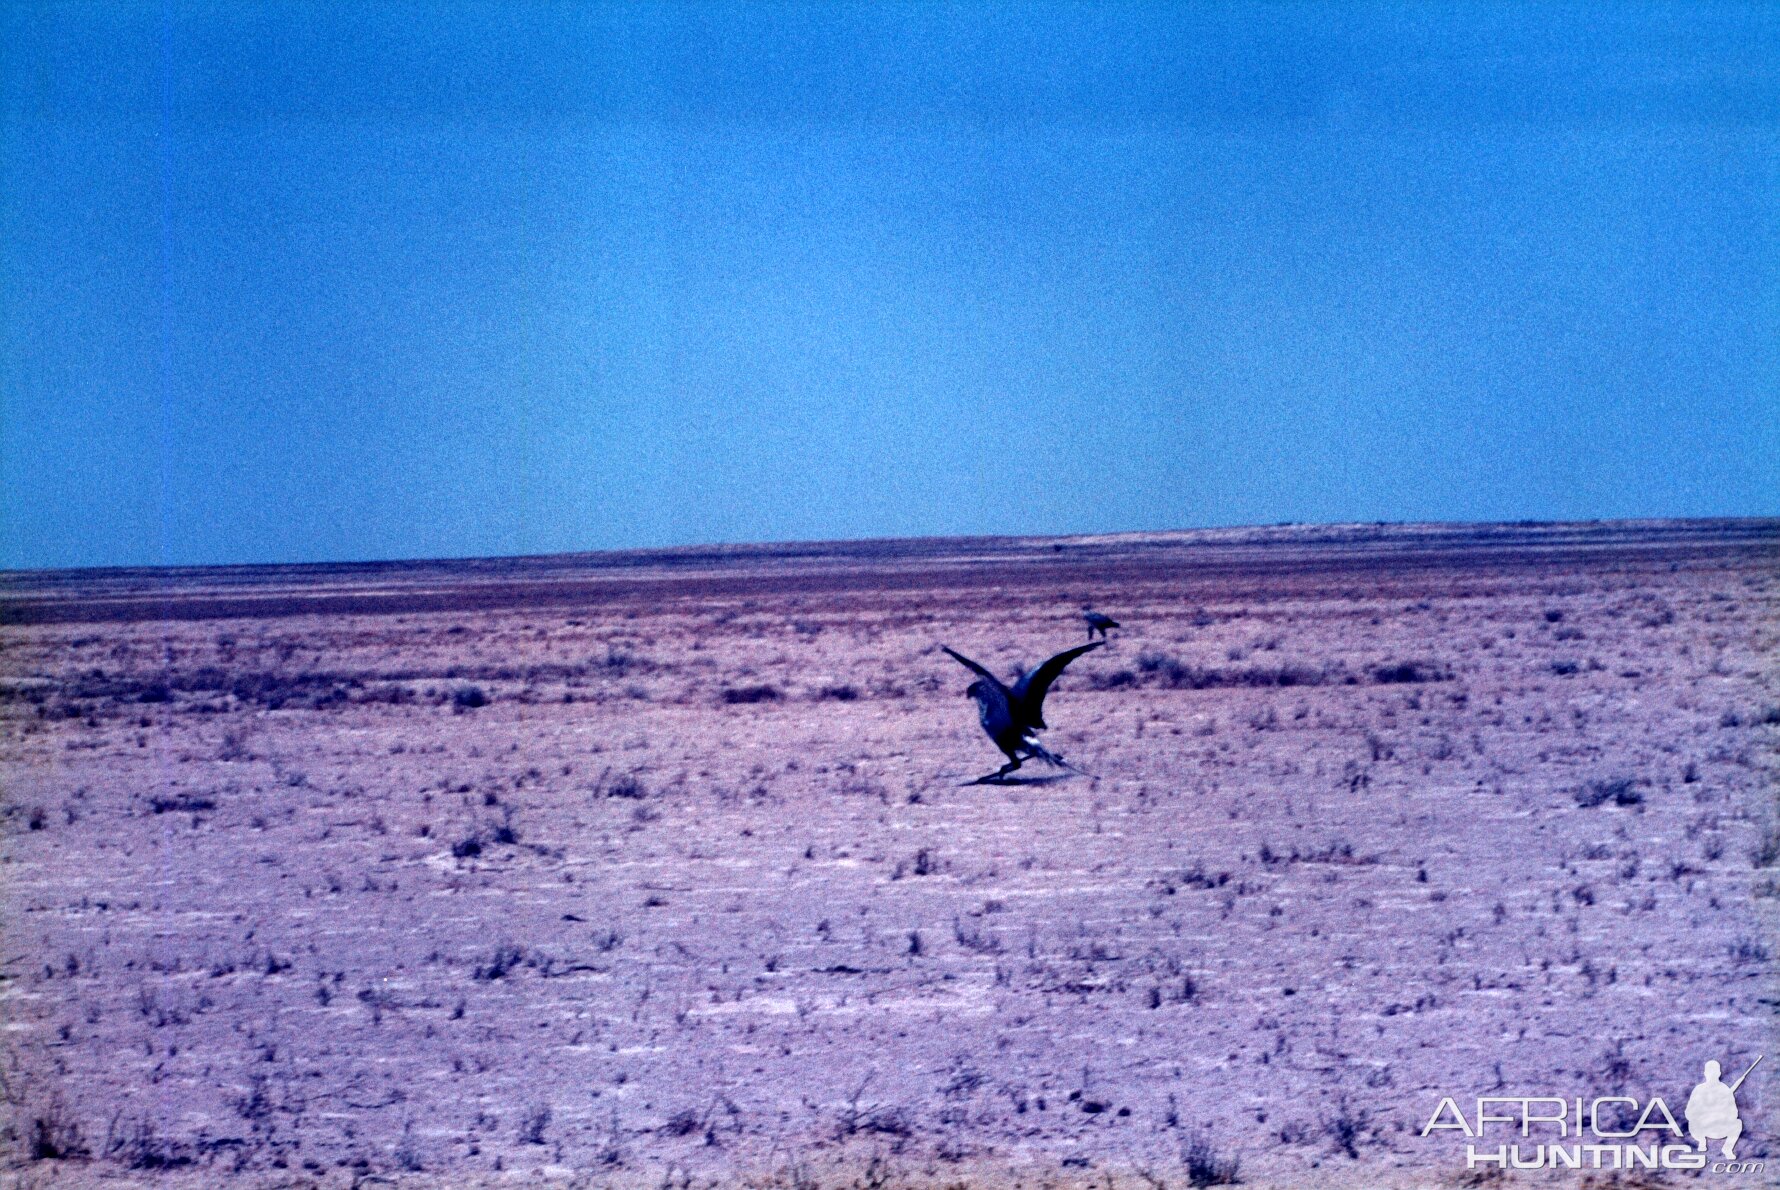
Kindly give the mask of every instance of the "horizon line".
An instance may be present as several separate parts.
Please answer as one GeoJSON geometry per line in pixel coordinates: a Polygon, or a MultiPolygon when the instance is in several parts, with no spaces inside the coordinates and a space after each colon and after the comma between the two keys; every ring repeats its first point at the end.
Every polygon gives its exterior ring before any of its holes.
{"type": "Polygon", "coordinates": [[[607,558],[643,559],[732,554],[740,556],[791,549],[828,550],[843,547],[904,546],[940,543],[1115,543],[1121,540],[1166,539],[1178,541],[1199,536],[1346,530],[1557,529],[1590,527],[1770,525],[1780,535],[1780,513],[1730,516],[1628,517],[1459,521],[1419,520],[1380,520],[1313,522],[1289,521],[1096,532],[948,534],[699,542],[516,554],[448,555],[257,562],[133,563],[70,567],[0,567],[0,582],[55,576],[69,578],[148,572],[183,573],[457,565],[607,558]]]}

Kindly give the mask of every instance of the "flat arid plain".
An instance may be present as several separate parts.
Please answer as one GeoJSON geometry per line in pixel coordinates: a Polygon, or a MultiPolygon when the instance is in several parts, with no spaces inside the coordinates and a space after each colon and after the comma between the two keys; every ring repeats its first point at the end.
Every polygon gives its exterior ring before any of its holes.
{"type": "Polygon", "coordinates": [[[1087,538],[934,540],[354,566],[20,573],[0,579],[4,1178],[17,1185],[1101,1186],[1684,1185],[1695,1174],[1467,1170],[1461,1131],[1422,1132],[1447,1095],[1474,1121],[1476,1096],[1628,1097],[1607,1105],[1621,1129],[1656,1096],[1678,1117],[1708,1058],[1732,1075],[1768,1054],[1736,1094],[1745,1130],[1736,1156],[1770,1172],[1697,1175],[1714,1185],[1766,1185],[1780,1151],[1777,784],[1780,521],[1286,528],[1087,538]],[[1045,742],[1083,772],[1027,764],[1019,784],[965,785],[1000,764],[943,643],[1008,674],[1085,639],[1084,603],[1116,617],[1111,644],[1074,662],[1049,696],[1045,742]]]}

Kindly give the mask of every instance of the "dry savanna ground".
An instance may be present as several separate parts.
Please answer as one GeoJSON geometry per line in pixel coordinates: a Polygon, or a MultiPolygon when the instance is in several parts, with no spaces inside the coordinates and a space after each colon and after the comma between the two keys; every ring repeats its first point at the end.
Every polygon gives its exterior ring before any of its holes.
{"type": "Polygon", "coordinates": [[[1722,522],[1541,527],[1296,529],[1079,539],[810,546],[427,565],[6,576],[0,720],[4,1176],[19,1184],[902,1186],[1466,1185],[1462,1137],[1420,1134],[1441,1095],[1661,1095],[1677,1112],[1708,1056],[1732,1071],[1772,1054],[1741,1091],[1745,1159],[1777,1155],[1774,949],[1780,870],[1775,774],[1778,525],[1722,522]],[[1051,693],[1047,741],[1083,774],[1027,766],[1018,785],[963,785],[999,764],[942,642],[1008,674],[1082,640],[1088,601],[1120,620],[1110,645],[1076,661],[1051,693]]]}

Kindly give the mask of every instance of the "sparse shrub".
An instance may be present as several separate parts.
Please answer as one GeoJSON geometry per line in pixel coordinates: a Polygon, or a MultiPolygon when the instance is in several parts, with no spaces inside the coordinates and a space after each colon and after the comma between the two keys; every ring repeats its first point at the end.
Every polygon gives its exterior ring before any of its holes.
{"type": "Polygon", "coordinates": [[[992,955],[1001,953],[1004,948],[1000,940],[973,927],[967,927],[961,918],[954,917],[953,926],[955,940],[966,949],[980,955],[992,955]]]}
{"type": "Polygon", "coordinates": [[[357,994],[357,999],[371,1011],[373,1025],[380,1025],[384,1011],[397,1007],[394,995],[386,989],[374,987],[364,987],[357,994]]]}
{"type": "Polygon", "coordinates": [[[452,845],[452,855],[459,859],[476,857],[482,853],[483,847],[481,839],[474,834],[452,845]]]}
{"type": "Polygon", "coordinates": [[[521,1125],[518,1136],[519,1144],[544,1145],[544,1131],[552,1117],[552,1111],[548,1106],[540,1104],[528,1108],[521,1125]]]}
{"type": "Polygon", "coordinates": [[[1771,824],[1765,828],[1761,837],[1750,855],[1752,866],[1759,869],[1773,867],[1780,861],[1780,826],[1771,824]]]}
{"type": "Polygon", "coordinates": [[[30,1146],[31,1159],[35,1161],[85,1158],[90,1155],[79,1125],[68,1116],[65,1105],[59,1097],[50,1100],[32,1123],[30,1146]]]}
{"type": "Polygon", "coordinates": [[[473,971],[473,978],[478,981],[491,981],[502,978],[523,961],[525,952],[516,945],[506,944],[497,948],[493,955],[486,964],[478,965],[473,971]]]}
{"type": "Polygon", "coordinates": [[[1174,688],[1193,686],[1194,669],[1175,658],[1152,651],[1145,651],[1139,655],[1138,669],[1141,674],[1155,677],[1163,685],[1174,688]]]}
{"type": "Polygon", "coordinates": [[[1766,964],[1770,957],[1770,952],[1764,944],[1754,938],[1740,937],[1730,947],[1730,954],[1733,960],[1739,963],[1766,964]]]}
{"type": "Polygon", "coordinates": [[[120,1126],[114,1121],[108,1133],[104,1148],[104,1156],[133,1170],[159,1170],[176,1168],[192,1164],[194,1159],[186,1150],[185,1146],[158,1136],[150,1121],[145,1118],[120,1126]]]}
{"type": "Polygon", "coordinates": [[[853,686],[849,684],[826,685],[819,689],[814,696],[817,701],[827,700],[849,702],[857,700],[860,692],[853,686]]]}
{"type": "Polygon", "coordinates": [[[783,697],[782,693],[777,687],[766,684],[759,684],[749,686],[725,688],[722,693],[722,702],[732,705],[778,701],[783,697]]]}
{"type": "Polygon", "coordinates": [[[914,1133],[913,1124],[904,1108],[878,1110],[866,1115],[859,1125],[859,1129],[864,1132],[904,1139],[911,1137],[914,1133]]]}
{"type": "Polygon", "coordinates": [[[1447,680],[1450,675],[1426,662],[1414,661],[1402,661],[1394,664],[1377,667],[1373,672],[1374,680],[1380,684],[1411,684],[1447,680]]]}
{"type": "Polygon", "coordinates": [[[644,784],[634,773],[620,775],[609,780],[602,775],[601,788],[604,796],[611,798],[641,799],[647,796],[647,790],[644,784]]]}
{"type": "Polygon", "coordinates": [[[1081,941],[1072,945],[1069,950],[1069,957],[1074,961],[1092,964],[1103,962],[1119,961],[1122,957],[1106,944],[1098,941],[1090,942],[1081,941]]]}
{"type": "Polygon", "coordinates": [[[1603,1052],[1600,1064],[1600,1073],[1603,1087],[1617,1091],[1622,1090],[1634,1074],[1632,1060],[1626,1056],[1624,1038],[1615,1039],[1603,1052]]]}
{"type": "Polygon", "coordinates": [[[608,1122],[601,1132],[594,1154],[594,1161],[601,1166],[618,1166],[623,1164],[625,1160],[617,1109],[613,1106],[608,1122]]]}
{"type": "Polygon", "coordinates": [[[1208,1138],[1202,1133],[1196,1132],[1189,1135],[1182,1147],[1182,1160],[1186,1170],[1189,1187],[1207,1187],[1239,1184],[1239,1157],[1224,1158],[1218,1154],[1208,1138]]]}
{"type": "Polygon", "coordinates": [[[272,711],[292,704],[323,708],[351,701],[349,691],[362,688],[362,680],[350,676],[322,673],[288,674],[254,672],[231,676],[216,669],[202,669],[188,675],[174,675],[173,684],[176,689],[191,692],[228,692],[238,703],[258,704],[272,711]]]}
{"type": "Polygon", "coordinates": [[[948,1098],[968,1098],[981,1088],[987,1079],[981,1071],[970,1065],[963,1055],[959,1055],[953,1063],[951,1080],[941,1090],[941,1094],[948,1098]]]}
{"type": "MultiPolygon", "coordinates": [[[[1160,653],[1149,651],[1138,656],[1138,673],[1134,681],[1175,689],[1256,688],[1315,686],[1334,684],[1353,684],[1356,678],[1340,665],[1316,667],[1293,663],[1225,669],[1194,666],[1160,653]]],[[[1105,677],[1094,683],[1096,688],[1109,689],[1105,677]]]]}
{"type": "Polygon", "coordinates": [[[1577,661],[1569,659],[1559,659],[1551,662],[1549,668],[1554,675],[1561,676],[1573,676],[1579,672],[1580,666],[1577,661]]]}
{"type": "Polygon", "coordinates": [[[486,706],[489,700],[481,687],[473,685],[457,687],[452,694],[452,703],[454,712],[461,712],[486,706]]]}
{"type": "Polygon", "coordinates": [[[1369,866],[1379,863],[1377,855],[1358,855],[1349,841],[1337,839],[1318,849],[1303,851],[1294,846],[1288,854],[1277,853],[1266,843],[1262,844],[1257,854],[1258,859],[1265,866],[1290,863],[1317,863],[1350,866],[1369,866]]]}
{"type": "MultiPolygon", "coordinates": [[[[1191,866],[1150,881],[1150,887],[1154,887],[1164,895],[1173,896],[1181,889],[1207,890],[1223,886],[1232,878],[1230,872],[1222,871],[1214,875],[1207,873],[1202,864],[1196,862],[1191,866]]],[[[1263,843],[1263,850],[1269,858],[1273,855],[1271,850],[1263,843]]],[[[1269,862],[1268,858],[1263,858],[1263,863],[1269,862]]]]}
{"type": "Polygon", "coordinates": [[[1321,1120],[1322,1129],[1339,1151],[1343,1152],[1352,1159],[1359,1159],[1358,1145],[1366,1138],[1372,1127],[1371,1113],[1353,1104],[1344,1094],[1336,1101],[1333,1114],[1321,1120]]]}
{"type": "Polygon", "coordinates": [[[1589,781],[1577,790],[1574,796],[1577,805],[1582,808],[1593,808],[1611,801],[1614,805],[1625,807],[1639,805],[1644,801],[1643,795],[1636,787],[1638,782],[1629,776],[1608,779],[1589,781]]]}
{"type": "Polygon", "coordinates": [[[690,1108],[683,1108],[670,1117],[661,1128],[661,1132],[670,1137],[682,1137],[701,1130],[704,1126],[704,1121],[700,1113],[690,1108]]]}
{"type": "Polygon", "coordinates": [[[248,1092],[244,1095],[237,1097],[234,1102],[235,1109],[240,1118],[251,1121],[263,1120],[271,1114],[272,1106],[270,1098],[267,1092],[266,1079],[261,1075],[255,1075],[250,1082],[248,1092]]]}
{"type": "Polygon", "coordinates": [[[882,802],[888,803],[888,792],[882,782],[863,776],[852,776],[840,785],[840,793],[847,796],[876,798],[882,802]]]}
{"type": "Polygon", "coordinates": [[[213,810],[216,805],[215,800],[209,797],[183,794],[178,795],[150,797],[150,808],[156,815],[168,812],[200,812],[213,810]]]}
{"type": "Polygon", "coordinates": [[[632,670],[646,671],[654,668],[652,664],[625,647],[618,645],[608,644],[604,659],[590,659],[589,664],[590,668],[600,669],[615,677],[623,677],[629,675],[632,670]]]}
{"type": "Polygon", "coordinates": [[[398,1167],[405,1172],[415,1173],[424,1171],[424,1164],[413,1140],[411,1122],[404,1126],[402,1137],[392,1154],[398,1167]]]}

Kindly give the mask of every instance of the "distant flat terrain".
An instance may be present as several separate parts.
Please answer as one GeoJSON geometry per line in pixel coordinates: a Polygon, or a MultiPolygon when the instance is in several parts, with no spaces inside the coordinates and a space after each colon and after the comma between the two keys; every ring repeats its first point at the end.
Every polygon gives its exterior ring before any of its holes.
{"type": "Polygon", "coordinates": [[[1532,568],[1582,564],[1606,555],[1621,561],[1689,563],[1735,557],[1774,560],[1780,551],[1780,521],[1746,519],[1505,525],[1299,525],[1078,537],[921,539],[664,549],[534,557],[346,564],[0,572],[0,624],[288,616],[340,612],[388,613],[582,605],[681,597],[818,594],[875,589],[909,591],[1041,582],[1086,583],[1259,579],[1282,573],[1389,575],[1397,571],[1532,568]]]}
{"type": "Polygon", "coordinates": [[[0,752],[4,1169],[26,1185],[386,1184],[1187,1186],[1236,1168],[1245,1186],[1466,1185],[1463,1136],[1420,1133],[1442,1095],[1662,1096],[1678,1114],[1707,1057],[1735,1070],[1771,1053],[1740,1093],[1746,1159],[1780,1155],[1774,1058],[1780,853],[1775,744],[1780,741],[1780,521],[1301,527],[1089,537],[827,543],[436,562],[0,575],[0,752]],[[1000,765],[943,643],[1009,675],[1085,638],[1084,603],[1116,617],[1112,644],[1076,661],[1050,695],[1046,738],[1082,775],[1027,764],[1020,785],[965,786],[1000,765]]]}

